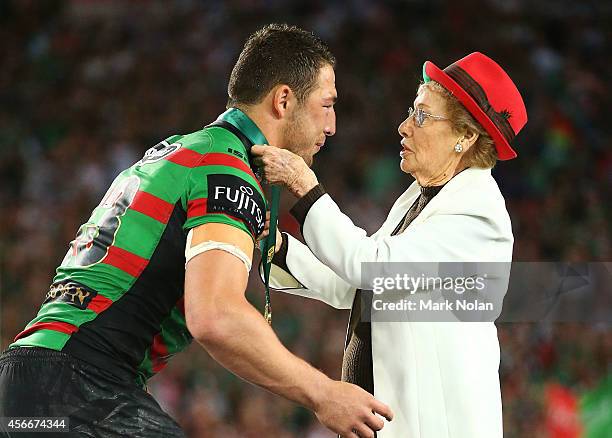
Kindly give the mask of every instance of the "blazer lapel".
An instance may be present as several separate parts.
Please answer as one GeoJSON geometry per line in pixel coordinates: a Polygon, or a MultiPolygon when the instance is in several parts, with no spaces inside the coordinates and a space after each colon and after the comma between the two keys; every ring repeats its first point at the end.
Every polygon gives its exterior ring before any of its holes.
{"type": "MultiPolygon", "coordinates": [[[[490,174],[490,169],[468,168],[463,171],[451,179],[429,203],[425,207],[406,229],[408,229],[419,224],[429,217],[438,212],[442,206],[448,207],[450,205],[463,202],[465,196],[478,196],[472,191],[461,190],[467,185],[473,184],[474,180],[481,178],[487,174],[490,174]]],[[[475,188],[479,185],[473,185],[475,188]]]]}

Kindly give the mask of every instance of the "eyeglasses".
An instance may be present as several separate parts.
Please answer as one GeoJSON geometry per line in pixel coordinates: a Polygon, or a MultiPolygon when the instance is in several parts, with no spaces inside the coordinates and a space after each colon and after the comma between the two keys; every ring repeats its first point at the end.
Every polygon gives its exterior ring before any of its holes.
{"type": "Polygon", "coordinates": [[[414,109],[413,107],[409,107],[408,118],[414,117],[415,124],[419,128],[423,126],[427,118],[430,118],[436,120],[449,120],[448,118],[431,114],[424,111],[420,108],[414,109]]]}

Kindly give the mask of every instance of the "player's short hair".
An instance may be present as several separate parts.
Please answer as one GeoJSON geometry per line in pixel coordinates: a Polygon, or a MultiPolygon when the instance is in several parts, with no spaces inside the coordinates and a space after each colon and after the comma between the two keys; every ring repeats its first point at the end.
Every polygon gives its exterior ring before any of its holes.
{"type": "Polygon", "coordinates": [[[231,73],[228,88],[228,100],[227,107],[238,106],[247,106],[257,104],[277,85],[284,84],[290,87],[299,102],[303,102],[316,85],[319,70],[326,65],[335,66],[335,58],[324,43],[312,33],[296,27],[285,24],[269,24],[253,33],[247,40],[231,73]]]}

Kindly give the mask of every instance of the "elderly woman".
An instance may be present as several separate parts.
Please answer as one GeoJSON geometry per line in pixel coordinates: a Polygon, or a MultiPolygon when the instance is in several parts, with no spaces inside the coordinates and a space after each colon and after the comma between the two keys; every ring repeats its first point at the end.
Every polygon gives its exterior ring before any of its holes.
{"type": "Polygon", "coordinates": [[[510,220],[503,197],[490,171],[497,161],[517,157],[510,143],[527,121],[526,109],[516,85],[499,65],[482,53],[472,53],[442,70],[426,61],[414,105],[398,129],[401,138],[401,170],[416,179],[394,204],[381,228],[371,236],[353,224],[326,192],[303,160],[287,151],[271,147],[255,146],[252,151],[263,168],[264,178],[272,184],[283,184],[300,199],[291,211],[300,224],[306,245],[284,233],[273,261],[271,286],[292,293],[321,300],[336,308],[352,309],[343,364],[343,379],[358,384],[389,405],[395,411],[395,418],[379,433],[379,437],[464,438],[502,438],[502,408],[498,373],[500,349],[494,322],[368,322],[359,318],[363,283],[361,268],[363,262],[511,262],[513,238],[510,220]]]}

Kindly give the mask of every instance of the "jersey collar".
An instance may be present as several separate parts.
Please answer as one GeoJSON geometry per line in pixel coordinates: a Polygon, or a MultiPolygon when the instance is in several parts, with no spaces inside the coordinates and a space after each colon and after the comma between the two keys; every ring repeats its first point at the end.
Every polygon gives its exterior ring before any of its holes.
{"type": "Polygon", "coordinates": [[[261,145],[268,144],[267,140],[255,123],[243,112],[239,109],[235,108],[230,108],[219,116],[217,120],[223,120],[233,125],[245,135],[252,143],[261,145]]]}

